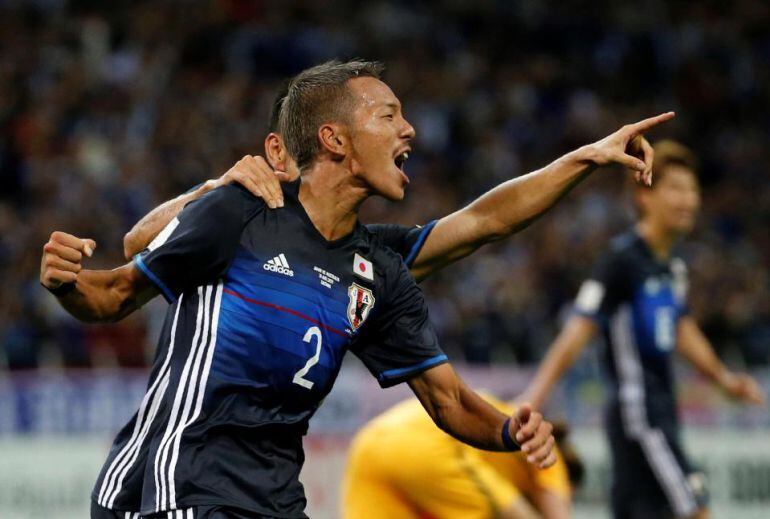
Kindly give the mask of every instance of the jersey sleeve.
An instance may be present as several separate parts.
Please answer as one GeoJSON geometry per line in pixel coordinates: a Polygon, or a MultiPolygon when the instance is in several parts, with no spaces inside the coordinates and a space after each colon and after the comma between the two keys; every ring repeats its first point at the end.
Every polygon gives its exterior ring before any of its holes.
{"type": "Polygon", "coordinates": [[[601,324],[606,322],[621,302],[627,298],[626,281],[629,273],[624,271],[624,262],[621,254],[616,251],[607,251],[597,262],[589,278],[582,283],[575,300],[574,309],[577,314],[590,318],[601,324]]]}
{"type": "Polygon", "coordinates": [[[378,236],[382,244],[400,255],[404,260],[407,267],[411,267],[414,261],[419,254],[426,240],[436,223],[435,219],[424,226],[406,226],[395,224],[377,224],[367,225],[367,228],[373,233],[378,236]]]}
{"type": "Polygon", "coordinates": [[[354,342],[352,350],[363,362],[382,387],[389,387],[402,382],[428,369],[448,361],[447,357],[440,348],[435,330],[429,320],[427,304],[421,291],[409,273],[404,264],[400,262],[397,278],[393,280],[389,291],[376,314],[372,315],[373,322],[368,324],[354,342]]]}
{"type": "Polygon", "coordinates": [[[188,288],[199,286],[222,276],[226,271],[235,253],[244,224],[244,198],[238,189],[231,186],[225,186],[214,190],[187,205],[158,235],[145,250],[133,257],[136,266],[159,290],[168,302],[174,302],[180,294],[188,288]]]}

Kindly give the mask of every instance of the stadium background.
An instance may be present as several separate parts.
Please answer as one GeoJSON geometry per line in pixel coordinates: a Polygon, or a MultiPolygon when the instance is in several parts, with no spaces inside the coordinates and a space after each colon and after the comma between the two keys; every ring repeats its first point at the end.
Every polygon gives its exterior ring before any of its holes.
{"type": "MultiPolygon", "coordinates": [[[[673,108],[679,116],[652,137],[673,137],[693,147],[701,159],[703,206],[697,230],[683,245],[692,270],[692,310],[727,364],[752,370],[770,391],[770,183],[767,179],[770,165],[770,6],[763,1],[514,2],[489,0],[428,2],[209,1],[114,2],[49,0],[1,0],[0,15],[0,337],[0,517],[79,517],[112,434],[138,403],[165,303],[158,301],[116,326],[81,326],[66,315],[37,283],[40,252],[52,229],[94,238],[100,245],[90,267],[114,266],[122,261],[122,235],[152,206],[228,169],[242,154],[260,154],[270,103],[282,78],[333,56],[384,60],[387,79],[404,103],[406,116],[417,129],[416,149],[405,169],[412,180],[405,203],[368,202],[364,220],[416,224],[447,214],[498,183],[534,169],[637,118],[673,108]]],[[[443,344],[453,361],[466,363],[469,375],[510,397],[522,389],[564,316],[577,287],[607,238],[628,225],[632,216],[621,171],[599,171],[544,218],[512,239],[486,249],[423,284],[443,344]]],[[[770,414],[728,406],[718,393],[682,366],[681,403],[692,453],[713,473],[716,509],[730,517],[759,517],[770,505],[770,414]]],[[[353,359],[321,414],[311,423],[307,474],[312,517],[334,517],[337,475],[347,439],[358,424],[405,393],[401,390],[378,391],[353,359]]],[[[571,418],[590,462],[589,486],[580,497],[580,514],[606,513],[606,475],[598,426],[601,396],[593,350],[572,371],[550,413],[571,418]]]]}

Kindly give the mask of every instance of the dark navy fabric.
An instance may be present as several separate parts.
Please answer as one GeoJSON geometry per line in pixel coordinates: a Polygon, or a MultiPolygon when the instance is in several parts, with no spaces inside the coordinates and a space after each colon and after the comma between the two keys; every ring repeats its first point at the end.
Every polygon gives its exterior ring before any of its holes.
{"type": "Polygon", "coordinates": [[[412,267],[428,236],[438,222],[434,220],[423,226],[406,226],[395,224],[372,224],[366,225],[366,228],[376,235],[383,245],[390,248],[401,256],[408,267],[412,267]]]}
{"type": "MultiPolygon", "coordinates": [[[[605,430],[612,454],[611,461],[612,483],[610,495],[614,519],[624,519],[671,518],[682,517],[675,506],[674,488],[679,484],[679,496],[691,495],[689,502],[690,509],[681,511],[690,514],[694,507],[705,507],[708,503],[708,496],[702,491],[698,492],[690,487],[690,479],[696,474],[703,477],[688,459],[680,441],[678,424],[674,421],[656,428],[660,433],[664,447],[651,456],[639,439],[629,437],[625,429],[618,407],[610,407],[605,416],[605,430]],[[684,482],[670,481],[662,481],[660,469],[667,464],[665,460],[658,461],[662,454],[668,457],[668,471],[679,471],[684,477],[684,482]]],[[[683,506],[687,506],[687,500],[683,500],[683,506]]]]}
{"type": "Polygon", "coordinates": [[[117,510],[112,510],[102,507],[97,504],[92,502],[91,506],[90,519],[272,519],[269,516],[232,507],[218,506],[198,506],[180,510],[143,515],[137,512],[117,510]]]}
{"type": "MultiPolygon", "coordinates": [[[[402,259],[384,244],[383,237],[358,224],[350,235],[329,243],[319,234],[298,201],[299,181],[284,185],[285,208],[271,210],[238,185],[220,187],[187,206],[136,260],[138,267],[172,304],[168,311],[146,395],[136,415],[119,433],[92,495],[100,507],[118,510],[137,510],[145,514],[205,505],[230,506],[273,517],[304,517],[305,497],[298,476],[304,460],[302,441],[309,420],[331,388],[348,349],[360,358],[384,388],[446,361],[429,320],[425,301],[402,259]]],[[[412,252],[420,234],[413,239],[398,238],[402,246],[412,252]]]]}

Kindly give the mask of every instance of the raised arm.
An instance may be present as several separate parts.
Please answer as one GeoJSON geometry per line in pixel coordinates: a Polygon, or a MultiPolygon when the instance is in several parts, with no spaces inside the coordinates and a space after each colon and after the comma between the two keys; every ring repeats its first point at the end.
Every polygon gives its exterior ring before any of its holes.
{"type": "Polygon", "coordinates": [[[288,175],[281,171],[274,171],[261,156],[245,156],[219,178],[210,180],[202,184],[193,190],[165,202],[155,208],[142,218],[123,238],[124,256],[128,261],[136,254],[145,249],[158,234],[172,219],[178,215],[187,204],[198,199],[215,188],[234,182],[239,183],[250,191],[253,195],[263,199],[270,208],[283,207],[283,197],[279,182],[289,180],[288,175]]]}
{"type": "Polygon", "coordinates": [[[57,231],[53,233],[43,249],[40,279],[42,285],[54,293],[62,307],[79,320],[86,322],[112,322],[122,319],[157,294],[156,290],[136,268],[132,262],[116,269],[104,271],[98,270],[82,270],[82,256],[90,257],[96,245],[93,240],[81,239],[69,234],[57,231]]]}
{"type": "Polygon", "coordinates": [[[409,380],[409,385],[437,426],[457,439],[475,447],[487,450],[502,451],[514,450],[517,443],[527,455],[528,461],[543,468],[551,465],[556,461],[553,449],[555,441],[551,433],[552,427],[539,413],[531,411],[528,404],[521,405],[513,417],[508,417],[496,409],[473,391],[463,382],[449,364],[443,364],[427,370],[409,380]]]}
{"type": "Polygon", "coordinates": [[[764,403],[765,398],[761,388],[753,378],[747,374],[731,372],[720,360],[715,353],[708,340],[691,316],[685,315],[679,321],[677,331],[677,351],[703,374],[724,390],[731,397],[750,404],[760,405],[764,403]]]}
{"type": "Polygon", "coordinates": [[[572,366],[588,342],[592,339],[596,332],[597,326],[591,318],[577,315],[570,318],[562,330],[549,348],[546,356],[539,366],[534,378],[530,383],[527,390],[518,400],[530,402],[535,409],[540,409],[547,400],[554,386],[568,368],[572,366]]]}
{"type": "Polygon", "coordinates": [[[508,181],[486,193],[466,207],[439,220],[412,264],[411,270],[416,279],[422,279],[434,272],[470,254],[484,244],[502,239],[526,227],[554,205],[574,187],[598,167],[614,164],[618,164],[634,171],[638,182],[652,183],[652,148],[643,136],[645,132],[673,117],[673,111],[623,127],[601,140],[568,153],[542,169],[508,181]]]}

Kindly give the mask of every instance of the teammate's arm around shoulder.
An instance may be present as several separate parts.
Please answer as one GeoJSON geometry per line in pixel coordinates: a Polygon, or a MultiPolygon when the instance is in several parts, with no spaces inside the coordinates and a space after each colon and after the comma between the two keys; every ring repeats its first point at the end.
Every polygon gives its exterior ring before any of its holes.
{"type": "Polygon", "coordinates": [[[556,458],[553,449],[555,441],[552,435],[552,425],[544,419],[540,413],[532,411],[528,404],[522,405],[513,416],[508,417],[496,409],[467,386],[449,364],[443,364],[418,374],[409,380],[409,385],[438,427],[463,442],[478,448],[495,451],[504,451],[521,450],[526,453],[529,462],[544,468],[553,464],[556,458]]]}
{"type": "Polygon", "coordinates": [[[183,209],[187,204],[200,198],[214,189],[232,183],[237,183],[249,190],[255,197],[262,198],[270,208],[283,207],[283,194],[279,183],[291,180],[287,173],[280,171],[274,171],[263,157],[246,155],[219,178],[209,180],[194,189],[175,198],[166,201],[149,212],[124,236],[123,242],[125,259],[129,260],[136,254],[145,249],[150,243],[183,209]]]}
{"type": "Polygon", "coordinates": [[[59,232],[53,233],[43,252],[40,280],[43,285],[56,296],[64,308],[78,319],[89,322],[107,322],[119,320],[129,314],[160,292],[169,303],[175,302],[180,294],[192,288],[218,282],[227,270],[235,254],[243,228],[253,207],[247,206],[245,192],[228,185],[209,193],[185,207],[132,262],[116,269],[105,271],[82,270],[83,255],[89,258],[96,244],[90,240],[59,232]]]}
{"type": "Polygon", "coordinates": [[[95,241],[88,239],[82,239],[67,233],[57,231],[52,233],[48,242],[44,245],[41,266],[40,283],[55,295],[62,306],[75,317],[86,322],[110,322],[122,319],[157,294],[156,290],[138,271],[132,262],[121,267],[111,270],[83,270],[82,265],[83,257],[91,257],[96,246],[95,241]]]}

